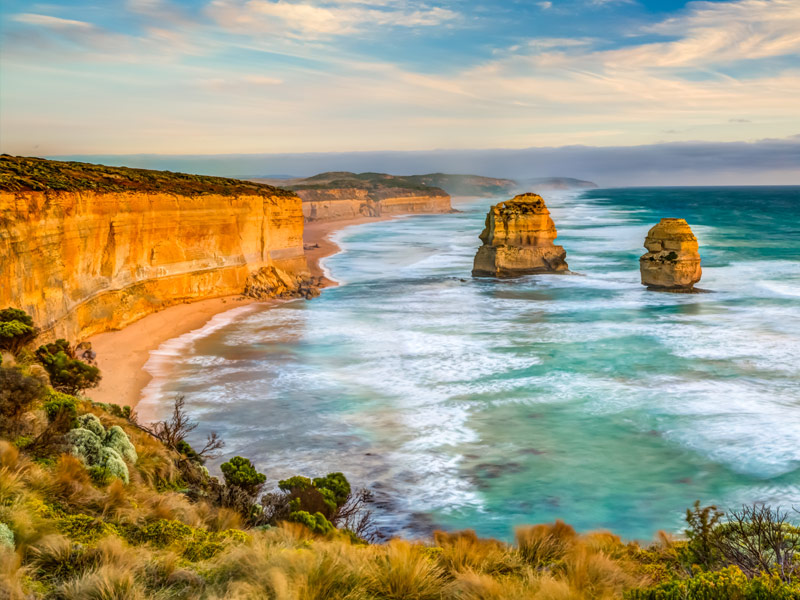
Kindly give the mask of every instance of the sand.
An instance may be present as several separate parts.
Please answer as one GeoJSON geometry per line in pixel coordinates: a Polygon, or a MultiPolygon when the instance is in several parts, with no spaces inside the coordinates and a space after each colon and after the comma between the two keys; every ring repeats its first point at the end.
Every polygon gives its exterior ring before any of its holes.
{"type": "MultiPolygon", "coordinates": [[[[103,377],[100,385],[92,390],[88,390],[86,395],[96,401],[135,407],[140,400],[142,391],[152,378],[143,368],[150,357],[150,353],[166,341],[203,327],[214,315],[248,304],[270,304],[236,296],[209,299],[173,306],[147,316],[121,330],[102,333],[89,338],[97,357],[97,362],[103,377]]],[[[333,233],[347,226],[389,219],[393,217],[377,218],[363,217],[363,218],[314,223],[306,223],[304,230],[304,243],[310,271],[314,276],[323,278],[323,288],[338,284],[327,277],[320,264],[321,259],[336,253],[341,249],[329,238],[333,233]]]]}

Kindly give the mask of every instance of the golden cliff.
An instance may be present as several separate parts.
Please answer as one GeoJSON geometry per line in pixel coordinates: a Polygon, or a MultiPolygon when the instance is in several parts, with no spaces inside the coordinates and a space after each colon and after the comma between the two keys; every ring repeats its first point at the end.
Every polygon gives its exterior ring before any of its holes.
{"type": "Polygon", "coordinates": [[[372,193],[367,189],[346,188],[342,189],[310,190],[297,190],[297,194],[301,197],[303,214],[306,222],[330,221],[363,217],[377,217],[391,215],[422,213],[446,213],[452,210],[449,195],[433,188],[429,191],[413,190],[398,188],[388,188],[381,190],[380,194],[372,193]]]}
{"type": "Polygon", "coordinates": [[[313,294],[302,245],[303,225],[301,201],[295,194],[270,187],[216,178],[8,157],[0,157],[0,307],[11,306],[26,310],[42,328],[42,338],[65,337],[76,341],[103,331],[118,329],[146,315],[173,304],[247,292],[259,297],[313,294]]]}
{"type": "Polygon", "coordinates": [[[483,243],[475,256],[472,274],[477,277],[510,277],[527,274],[564,272],[569,269],[565,259],[566,253],[563,247],[554,245],[553,241],[558,234],[543,199],[537,194],[525,193],[505,202],[492,206],[487,215],[484,231],[479,236],[483,243]]]}
{"type": "Polygon", "coordinates": [[[367,217],[378,217],[391,215],[452,212],[450,195],[441,188],[430,185],[422,180],[435,176],[400,176],[381,173],[356,173],[340,171],[323,173],[307,178],[282,180],[256,179],[251,181],[278,185],[294,191],[301,197],[304,217],[307,222],[333,221],[367,217]]]}
{"type": "Polygon", "coordinates": [[[664,218],[648,232],[644,245],[648,252],[640,258],[641,283],[650,289],[662,291],[685,292],[692,292],[695,284],[700,280],[702,273],[698,242],[690,227],[684,219],[672,218],[664,218]]]}

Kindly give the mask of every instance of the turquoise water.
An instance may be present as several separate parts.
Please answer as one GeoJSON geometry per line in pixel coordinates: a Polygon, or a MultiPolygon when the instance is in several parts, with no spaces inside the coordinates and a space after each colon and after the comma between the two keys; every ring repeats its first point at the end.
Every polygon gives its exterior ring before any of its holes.
{"type": "Polygon", "coordinates": [[[314,300],[290,302],[276,308],[246,307],[218,317],[203,330],[165,344],[148,366],[157,375],[141,408],[146,414],[163,415],[174,392],[186,393],[190,414],[201,422],[195,440],[216,429],[227,441],[225,457],[240,454],[253,458],[272,481],[297,473],[316,475],[337,469],[377,492],[379,522],[387,533],[424,534],[434,527],[473,528],[483,535],[510,538],[514,525],[562,518],[582,530],[608,528],[627,538],[650,539],[658,529],[679,530],[684,509],[697,499],[731,508],[743,502],[800,503],[800,188],[660,188],[546,194],[573,275],[527,277],[514,280],[473,280],[469,273],[490,198],[463,204],[459,214],[411,217],[348,228],[337,235],[344,251],[324,262],[334,278],[344,283],[314,300]],[[686,295],[649,292],[639,284],[638,261],[646,231],[662,217],[686,217],[700,241],[704,272],[701,287],[713,293],[686,295]]]}

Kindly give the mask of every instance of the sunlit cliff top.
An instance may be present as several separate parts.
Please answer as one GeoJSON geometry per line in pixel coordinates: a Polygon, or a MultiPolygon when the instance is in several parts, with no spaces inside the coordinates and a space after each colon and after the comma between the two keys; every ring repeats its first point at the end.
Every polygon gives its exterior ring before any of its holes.
{"type": "Polygon", "coordinates": [[[264,184],[226,178],[123,167],[113,167],[86,163],[54,161],[40,158],[0,155],[0,190],[17,192],[22,191],[40,191],[163,192],[190,196],[210,194],[233,195],[294,196],[293,192],[264,184]]]}

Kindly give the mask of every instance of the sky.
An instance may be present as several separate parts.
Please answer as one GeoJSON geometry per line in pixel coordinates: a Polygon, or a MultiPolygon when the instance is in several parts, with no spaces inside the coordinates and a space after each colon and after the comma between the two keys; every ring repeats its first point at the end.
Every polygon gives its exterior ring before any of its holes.
{"type": "Polygon", "coordinates": [[[22,155],[217,154],[459,150],[548,148],[578,145],[615,148],[693,142],[719,143],[794,140],[800,132],[800,0],[752,0],[685,2],[681,0],[138,0],[60,0],[49,2],[3,0],[0,10],[0,151],[22,155]]]}

